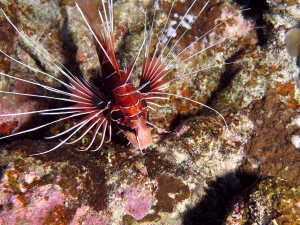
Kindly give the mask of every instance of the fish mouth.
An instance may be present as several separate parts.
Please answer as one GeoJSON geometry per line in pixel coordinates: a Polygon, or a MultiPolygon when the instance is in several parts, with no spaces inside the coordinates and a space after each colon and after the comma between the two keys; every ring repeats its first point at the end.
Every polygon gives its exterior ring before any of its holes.
{"type": "Polygon", "coordinates": [[[146,121],[142,121],[136,120],[134,122],[133,120],[134,127],[133,129],[128,127],[130,129],[126,130],[121,130],[122,132],[127,138],[134,147],[136,149],[142,150],[147,148],[151,145],[152,139],[151,132],[150,128],[146,126],[146,121]]]}

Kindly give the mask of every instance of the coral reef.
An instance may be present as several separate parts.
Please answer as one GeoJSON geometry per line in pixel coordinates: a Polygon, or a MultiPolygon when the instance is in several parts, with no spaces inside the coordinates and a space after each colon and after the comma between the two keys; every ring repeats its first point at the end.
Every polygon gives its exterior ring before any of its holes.
{"type": "Polygon", "coordinates": [[[280,95],[273,90],[267,93],[263,100],[256,100],[250,107],[250,120],[255,121],[255,133],[250,141],[245,145],[244,152],[246,160],[243,163],[240,169],[245,172],[253,174],[258,177],[271,176],[278,176],[300,185],[299,179],[300,151],[292,142],[293,136],[300,135],[300,128],[295,121],[296,121],[299,115],[299,109],[290,109],[287,105],[280,101],[280,95]]]}
{"type": "MultiPolygon", "coordinates": [[[[89,172],[90,168],[80,165],[78,160],[70,165],[64,161],[56,161],[54,157],[50,160],[47,159],[37,160],[31,157],[27,157],[22,151],[34,151],[35,146],[39,145],[42,149],[50,146],[39,142],[26,141],[13,146],[12,149],[3,150],[2,155],[7,161],[1,160],[1,166],[6,164],[6,168],[3,176],[1,182],[0,200],[2,208],[0,215],[4,224],[27,224],[31,223],[38,224],[77,224],[88,223],[107,224],[108,217],[102,216],[101,212],[105,203],[105,191],[102,190],[103,184],[103,174],[98,170],[96,175],[89,172]],[[86,196],[86,189],[90,190],[86,196]]],[[[70,159],[73,160],[70,154],[64,154],[70,159]]]]}
{"type": "MultiPolygon", "coordinates": [[[[112,141],[104,144],[100,152],[82,152],[76,151],[87,144],[92,134],[88,134],[78,143],[63,146],[51,153],[33,157],[32,154],[46,151],[56,144],[59,140],[48,141],[41,138],[47,134],[55,134],[61,129],[77,121],[70,120],[52,126],[37,135],[21,137],[14,140],[1,140],[0,153],[0,166],[2,173],[0,185],[0,224],[26,224],[30,221],[41,224],[216,224],[233,222],[233,216],[238,216],[252,205],[241,197],[248,196],[258,201],[268,197],[266,204],[255,205],[257,213],[265,209],[269,214],[262,215],[261,222],[268,215],[287,209],[286,214],[295,220],[299,214],[299,201],[291,198],[299,198],[298,189],[287,181],[292,181],[299,185],[299,120],[299,90],[295,86],[299,73],[295,59],[289,56],[284,42],[286,34],[296,23],[299,17],[299,1],[263,1],[258,10],[252,0],[248,2],[251,9],[239,13],[240,6],[237,2],[212,0],[187,35],[165,59],[169,61],[190,43],[221,22],[226,16],[230,17],[207,37],[196,42],[183,54],[172,62],[177,68],[168,78],[178,77],[168,88],[169,92],[186,96],[198,101],[204,102],[222,112],[230,128],[226,132],[224,124],[218,115],[184,99],[173,97],[158,102],[165,107],[150,113],[150,121],[157,126],[171,131],[168,135],[153,131],[153,144],[141,154],[131,150],[122,136],[114,133],[112,141]],[[270,175],[285,178],[267,178],[241,196],[240,192],[258,178],[264,178],[270,175]],[[215,41],[220,41],[225,38],[224,42],[202,52],[191,60],[187,60],[192,55],[215,41]],[[271,202],[270,196],[281,196],[285,199],[291,199],[295,206],[276,198],[271,202]],[[226,206],[235,195],[239,196],[229,209],[226,217],[226,206]],[[221,64],[209,69],[203,69],[217,64],[221,64]],[[225,62],[234,64],[221,65],[225,62]],[[276,202],[281,208],[276,208],[276,202]]],[[[2,0],[0,5],[16,25],[37,43],[46,49],[75,75],[82,75],[99,86],[99,65],[91,39],[72,1],[10,1],[2,0]]],[[[145,13],[148,29],[151,25],[153,15],[151,1],[132,1],[115,2],[116,42],[117,55],[121,63],[128,64],[137,53],[143,39],[145,13]]],[[[0,16],[0,46],[2,50],[28,65],[49,73],[60,79],[65,79],[55,69],[47,64],[44,57],[25,43],[0,16]]],[[[1,113],[42,109],[60,105],[57,101],[45,101],[13,95],[0,95],[1,113]]],[[[25,79],[32,80],[57,88],[62,88],[55,80],[33,72],[0,55],[0,71],[25,79]]],[[[21,116],[10,118],[1,117],[0,131],[1,135],[41,123],[34,117],[21,116]]],[[[31,93],[50,94],[46,91],[0,76],[0,90],[31,93]]],[[[167,1],[159,1],[153,28],[153,38],[158,37],[165,23],[171,3],[167,1]]],[[[177,22],[187,9],[190,2],[176,2],[171,19],[177,22]]],[[[133,79],[137,81],[142,62],[140,58],[133,79]]],[[[177,34],[178,39],[184,30],[181,26],[177,34]]],[[[191,10],[189,17],[195,16],[198,11],[191,10]]],[[[198,1],[199,7],[206,1],[198,1]]],[[[96,142],[102,138],[97,135],[96,142]]],[[[169,45],[176,43],[176,38],[169,45]]]]}
{"type": "Polygon", "coordinates": [[[280,178],[267,178],[258,182],[239,196],[236,196],[228,208],[227,222],[223,223],[229,225],[244,224],[299,224],[300,220],[300,209],[299,205],[300,199],[300,188],[288,181],[280,178]]]}

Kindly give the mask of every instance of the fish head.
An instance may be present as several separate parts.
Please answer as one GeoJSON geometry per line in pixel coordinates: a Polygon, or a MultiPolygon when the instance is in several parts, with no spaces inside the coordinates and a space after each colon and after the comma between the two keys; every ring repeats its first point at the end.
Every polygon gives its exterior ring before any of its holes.
{"type": "Polygon", "coordinates": [[[136,149],[142,150],[145,149],[150,146],[152,141],[152,137],[150,128],[146,125],[147,121],[147,120],[143,118],[138,118],[140,119],[131,121],[131,126],[126,129],[121,129],[122,132],[127,138],[130,142],[135,148],[136,149]]]}

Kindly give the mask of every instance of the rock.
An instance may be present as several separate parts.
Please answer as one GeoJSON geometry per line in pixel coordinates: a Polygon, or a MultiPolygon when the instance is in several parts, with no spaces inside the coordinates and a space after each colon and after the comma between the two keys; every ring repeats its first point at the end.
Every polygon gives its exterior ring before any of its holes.
{"type": "Polygon", "coordinates": [[[235,197],[228,207],[228,212],[224,224],[228,225],[247,224],[281,224],[292,225],[300,223],[300,187],[284,179],[273,177],[269,177],[256,183],[250,188],[240,195],[235,197]]]}

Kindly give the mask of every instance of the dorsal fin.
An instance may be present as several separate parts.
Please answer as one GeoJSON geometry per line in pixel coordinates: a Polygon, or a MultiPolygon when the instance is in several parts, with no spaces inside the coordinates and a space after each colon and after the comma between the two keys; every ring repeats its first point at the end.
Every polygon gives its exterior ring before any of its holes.
{"type": "MultiPolygon", "coordinates": [[[[118,63],[116,59],[114,45],[114,37],[112,25],[113,21],[111,15],[107,13],[104,3],[98,0],[75,0],[76,3],[85,21],[87,26],[93,34],[94,44],[96,48],[99,60],[104,72],[103,74],[104,78],[110,74],[115,71],[119,74],[119,68],[118,63]]],[[[108,8],[112,7],[111,1],[108,1],[108,8]]],[[[112,10],[113,9],[107,9],[112,10]]]]}
{"type": "Polygon", "coordinates": [[[165,81],[161,80],[168,71],[165,67],[166,67],[162,60],[160,59],[155,55],[151,58],[149,52],[146,58],[144,59],[142,73],[140,81],[140,87],[144,85],[146,86],[140,90],[142,93],[146,93],[159,91],[159,88],[163,86],[164,84],[168,82],[169,81],[165,81]],[[146,85],[144,84],[149,83],[146,85]]]}

